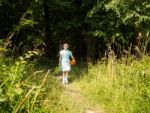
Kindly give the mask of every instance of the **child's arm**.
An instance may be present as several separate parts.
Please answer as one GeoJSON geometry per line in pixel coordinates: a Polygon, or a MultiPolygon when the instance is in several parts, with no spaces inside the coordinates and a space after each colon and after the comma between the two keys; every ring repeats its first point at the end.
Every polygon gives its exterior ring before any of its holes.
{"type": "Polygon", "coordinates": [[[59,65],[61,65],[62,56],[61,55],[61,51],[59,54],[59,65]]]}
{"type": "Polygon", "coordinates": [[[70,55],[72,59],[75,59],[71,51],[70,50],[70,55]]]}

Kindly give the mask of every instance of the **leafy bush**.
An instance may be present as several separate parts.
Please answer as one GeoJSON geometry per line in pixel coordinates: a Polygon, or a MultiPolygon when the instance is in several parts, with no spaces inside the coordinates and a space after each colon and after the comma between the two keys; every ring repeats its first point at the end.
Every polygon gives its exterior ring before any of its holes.
{"type": "Polygon", "coordinates": [[[1,75],[0,84],[0,109],[1,113],[21,113],[23,112],[40,113],[50,112],[54,110],[56,105],[57,108],[59,98],[62,90],[61,86],[58,83],[51,75],[50,71],[47,72],[43,71],[36,71],[35,67],[36,63],[31,62],[27,62],[22,57],[16,61],[13,61],[9,58],[1,57],[0,60],[0,77],[1,75]]]}

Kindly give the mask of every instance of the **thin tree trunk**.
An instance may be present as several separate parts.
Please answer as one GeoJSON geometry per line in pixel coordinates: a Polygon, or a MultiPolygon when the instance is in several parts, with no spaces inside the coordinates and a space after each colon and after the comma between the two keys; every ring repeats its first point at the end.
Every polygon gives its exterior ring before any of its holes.
{"type": "Polygon", "coordinates": [[[51,41],[50,32],[48,27],[49,25],[49,21],[48,17],[49,11],[47,10],[49,10],[47,2],[50,2],[50,0],[49,1],[45,0],[43,1],[44,3],[43,2],[44,8],[44,12],[45,26],[45,45],[46,43],[45,49],[45,53],[46,57],[51,57],[51,41]]]}
{"type": "Polygon", "coordinates": [[[94,61],[95,59],[96,53],[95,55],[96,51],[96,41],[97,41],[95,37],[88,37],[87,40],[87,57],[88,61],[91,60],[89,61],[94,61]]]}

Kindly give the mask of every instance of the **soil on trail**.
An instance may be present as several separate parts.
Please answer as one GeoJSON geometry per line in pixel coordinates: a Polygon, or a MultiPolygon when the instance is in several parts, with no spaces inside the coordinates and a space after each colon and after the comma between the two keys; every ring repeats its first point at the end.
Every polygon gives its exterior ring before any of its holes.
{"type": "Polygon", "coordinates": [[[76,111],[70,111],[73,113],[105,113],[103,109],[101,108],[100,107],[100,106],[93,105],[84,95],[81,90],[80,87],[78,87],[72,83],[66,84],[62,84],[62,78],[61,76],[57,76],[56,79],[59,80],[62,85],[64,89],[64,91],[61,98],[65,98],[63,99],[64,103],[63,101],[64,104],[66,100],[70,100],[68,102],[73,105],[73,107],[77,108],[76,111]]]}

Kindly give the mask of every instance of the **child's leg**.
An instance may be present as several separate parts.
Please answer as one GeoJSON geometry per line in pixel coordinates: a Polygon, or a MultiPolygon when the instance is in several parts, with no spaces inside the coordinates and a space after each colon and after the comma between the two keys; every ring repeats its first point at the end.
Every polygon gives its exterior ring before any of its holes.
{"type": "Polygon", "coordinates": [[[65,84],[65,77],[66,73],[67,72],[63,71],[63,84],[65,84]]]}
{"type": "Polygon", "coordinates": [[[68,83],[68,77],[69,71],[66,71],[65,76],[65,82],[68,83]]]}

